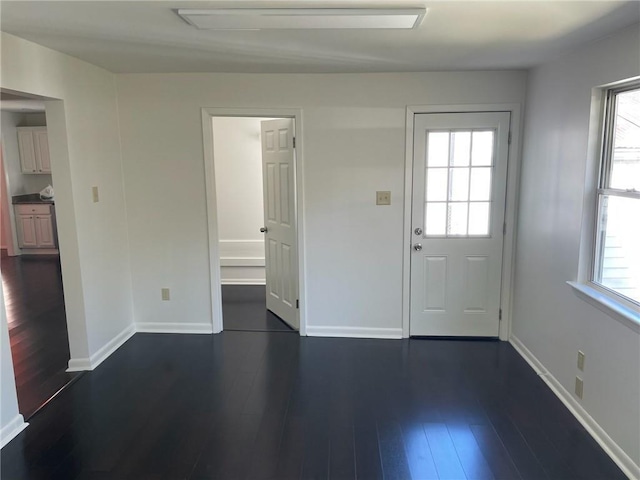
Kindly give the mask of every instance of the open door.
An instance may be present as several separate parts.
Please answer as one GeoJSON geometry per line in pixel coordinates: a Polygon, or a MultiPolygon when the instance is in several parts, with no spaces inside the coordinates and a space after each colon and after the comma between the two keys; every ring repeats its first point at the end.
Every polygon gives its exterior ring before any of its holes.
{"type": "Polygon", "coordinates": [[[298,279],[294,163],[295,156],[294,141],[294,119],[279,119],[261,122],[264,207],[264,227],[260,229],[265,235],[266,289],[266,308],[278,316],[294,329],[299,330],[298,299],[298,279]]]}

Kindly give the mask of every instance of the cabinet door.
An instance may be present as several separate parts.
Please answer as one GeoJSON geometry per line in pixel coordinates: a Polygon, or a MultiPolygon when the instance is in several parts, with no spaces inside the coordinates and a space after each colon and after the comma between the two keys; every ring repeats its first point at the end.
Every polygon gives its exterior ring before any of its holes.
{"type": "Polygon", "coordinates": [[[16,218],[18,243],[20,248],[38,248],[38,241],[36,233],[35,217],[31,215],[17,215],[16,218]]]}
{"type": "Polygon", "coordinates": [[[18,130],[18,138],[21,167],[22,173],[30,174],[37,173],[38,168],[36,160],[36,152],[32,132],[31,130],[18,130]]]}
{"type": "Polygon", "coordinates": [[[35,218],[35,230],[37,242],[38,247],[45,248],[55,248],[55,242],[53,230],[52,219],[52,215],[37,215],[35,218]]]}
{"type": "Polygon", "coordinates": [[[51,173],[50,157],[48,141],[47,129],[33,130],[33,138],[35,149],[37,173],[51,173]]]}

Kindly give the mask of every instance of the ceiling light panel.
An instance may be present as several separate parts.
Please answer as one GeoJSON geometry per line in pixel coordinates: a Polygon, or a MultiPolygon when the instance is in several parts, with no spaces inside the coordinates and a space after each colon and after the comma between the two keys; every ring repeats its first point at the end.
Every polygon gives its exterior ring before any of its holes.
{"type": "Polygon", "coordinates": [[[224,30],[298,29],[412,29],[417,27],[426,13],[426,8],[408,8],[404,9],[394,8],[374,9],[360,8],[338,9],[310,8],[295,8],[283,9],[273,8],[239,9],[178,9],[177,14],[190,24],[199,29],[224,30]]]}

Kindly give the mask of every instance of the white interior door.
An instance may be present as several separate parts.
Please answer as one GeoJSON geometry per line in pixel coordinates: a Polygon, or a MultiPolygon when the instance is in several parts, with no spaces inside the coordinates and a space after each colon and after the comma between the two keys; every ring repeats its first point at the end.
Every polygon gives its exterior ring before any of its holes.
{"type": "Polygon", "coordinates": [[[411,283],[410,334],[430,336],[466,336],[497,337],[499,333],[503,240],[510,114],[506,112],[490,113],[422,114],[415,115],[412,223],[411,283]]]}
{"type": "Polygon", "coordinates": [[[267,309],[277,315],[293,328],[299,329],[296,223],[294,161],[295,157],[294,142],[294,119],[278,119],[261,122],[262,156],[263,173],[266,286],[267,309]]]}

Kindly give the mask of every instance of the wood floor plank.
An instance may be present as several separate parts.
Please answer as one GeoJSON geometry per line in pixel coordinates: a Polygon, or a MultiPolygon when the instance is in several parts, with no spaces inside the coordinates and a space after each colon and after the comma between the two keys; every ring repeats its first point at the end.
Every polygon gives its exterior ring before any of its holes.
{"type": "Polygon", "coordinates": [[[498,479],[512,479],[514,480],[522,478],[502,441],[498,436],[492,426],[480,425],[472,425],[471,429],[480,449],[483,453],[494,475],[498,479]]]}
{"type": "Polygon", "coordinates": [[[467,478],[447,428],[445,424],[437,424],[427,423],[423,425],[433,459],[440,479],[465,479],[467,478]]]}
{"type": "Polygon", "coordinates": [[[340,479],[513,479],[517,478],[619,480],[625,476],[510,345],[500,342],[307,338],[276,332],[229,332],[213,335],[136,334],[96,369],[84,375],[33,418],[29,427],[1,450],[0,475],[3,480],[42,479],[176,480],[317,478],[340,479]]]}
{"type": "Polygon", "coordinates": [[[50,398],[62,388],[69,384],[79,373],[66,372],[70,356],[69,349],[60,262],[58,256],[54,255],[23,256],[9,257],[3,254],[0,260],[2,272],[4,296],[19,407],[22,415],[28,420],[50,398]]]}
{"type": "Polygon", "coordinates": [[[468,424],[448,424],[447,428],[466,476],[470,479],[481,480],[494,480],[495,478],[470,428],[468,424]]]}

